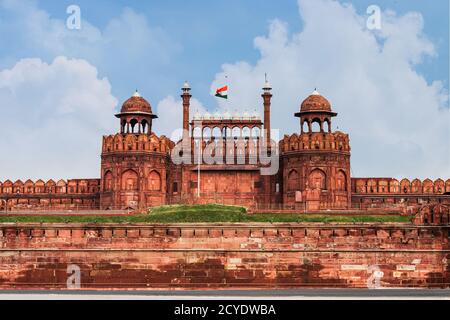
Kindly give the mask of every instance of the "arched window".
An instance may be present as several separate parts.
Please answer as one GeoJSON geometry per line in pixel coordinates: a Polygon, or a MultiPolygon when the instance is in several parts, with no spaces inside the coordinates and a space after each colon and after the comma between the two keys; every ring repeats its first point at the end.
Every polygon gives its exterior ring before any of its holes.
{"type": "Polygon", "coordinates": [[[154,191],[160,191],[161,189],[161,178],[160,174],[156,171],[152,171],[149,176],[149,180],[148,178],[149,184],[149,190],[154,191]]]}
{"type": "Polygon", "coordinates": [[[309,178],[309,186],[310,188],[317,189],[326,190],[326,175],[322,170],[318,169],[315,169],[310,173],[309,178]]]}
{"type": "Polygon", "coordinates": [[[368,192],[369,193],[376,193],[378,192],[377,183],[375,180],[371,179],[372,180],[369,180],[367,184],[368,192]]]}
{"type": "Polygon", "coordinates": [[[136,119],[132,119],[130,122],[131,129],[131,133],[137,133],[138,131],[138,126],[137,128],[138,122],[136,119]]]}
{"type": "Polygon", "coordinates": [[[122,175],[122,190],[131,191],[135,191],[139,189],[138,184],[138,175],[135,171],[130,169],[130,170],[125,171],[122,175]]]}
{"type": "Polygon", "coordinates": [[[322,131],[320,129],[320,120],[316,119],[315,118],[312,122],[312,127],[311,125],[312,132],[318,132],[322,131]]]}
{"type": "Polygon", "coordinates": [[[203,130],[203,138],[206,139],[210,139],[211,135],[211,128],[207,127],[206,126],[203,130]]]}
{"type": "Polygon", "coordinates": [[[347,191],[347,183],[346,174],[341,170],[339,170],[336,176],[336,187],[337,191],[347,191]]]}
{"type": "Polygon", "coordinates": [[[221,136],[221,131],[219,127],[214,127],[212,131],[212,136],[216,138],[220,138],[221,136]]]}
{"type": "Polygon", "coordinates": [[[200,138],[201,138],[201,131],[200,127],[195,127],[193,131],[193,137],[197,139],[200,138]]]}
{"type": "Polygon", "coordinates": [[[234,127],[232,130],[232,137],[240,137],[241,135],[241,131],[239,127],[234,127]]]}
{"type": "Polygon", "coordinates": [[[113,176],[111,172],[112,171],[107,171],[105,175],[104,176],[104,190],[107,191],[111,191],[113,188],[113,176]]]}
{"type": "Polygon", "coordinates": [[[298,172],[294,169],[295,170],[291,170],[288,175],[288,182],[287,187],[288,185],[288,191],[295,191],[299,189],[299,176],[298,172]]]}
{"type": "Polygon", "coordinates": [[[303,127],[303,132],[307,133],[309,131],[308,128],[308,123],[306,120],[303,122],[302,129],[303,127]]]}

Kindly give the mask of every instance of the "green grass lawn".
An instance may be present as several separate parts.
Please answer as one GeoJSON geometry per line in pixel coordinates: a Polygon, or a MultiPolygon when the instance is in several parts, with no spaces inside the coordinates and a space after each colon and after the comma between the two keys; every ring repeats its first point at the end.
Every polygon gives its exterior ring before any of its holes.
{"type": "Polygon", "coordinates": [[[280,222],[317,222],[328,223],[339,222],[348,223],[371,222],[395,222],[406,223],[410,222],[410,217],[404,216],[394,216],[352,215],[346,216],[334,214],[324,215],[326,214],[258,214],[248,215],[244,207],[217,205],[187,205],[165,206],[152,208],[149,213],[123,216],[22,216],[0,216],[0,223],[15,222],[54,223],[163,223],[186,223],[209,222],[267,222],[271,223],[280,222]]]}

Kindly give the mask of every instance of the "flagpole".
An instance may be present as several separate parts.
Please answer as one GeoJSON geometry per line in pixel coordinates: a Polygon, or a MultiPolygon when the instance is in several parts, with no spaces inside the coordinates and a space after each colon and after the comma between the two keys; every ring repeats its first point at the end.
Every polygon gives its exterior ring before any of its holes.
{"type": "Polygon", "coordinates": [[[198,188],[197,193],[199,199],[200,197],[200,170],[202,155],[202,137],[203,131],[200,136],[199,146],[199,150],[198,155],[199,153],[198,164],[198,175],[197,184],[198,188]]]}

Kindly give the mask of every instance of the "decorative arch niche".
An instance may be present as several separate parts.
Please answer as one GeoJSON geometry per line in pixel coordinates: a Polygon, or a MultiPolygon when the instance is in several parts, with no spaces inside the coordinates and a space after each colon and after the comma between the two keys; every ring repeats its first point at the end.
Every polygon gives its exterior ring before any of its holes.
{"type": "Polygon", "coordinates": [[[122,177],[122,190],[131,191],[136,191],[139,189],[138,182],[138,174],[133,170],[130,169],[123,172],[122,177]]]}
{"type": "Polygon", "coordinates": [[[157,171],[153,170],[149,175],[148,182],[149,180],[149,190],[152,191],[161,191],[161,176],[157,171]]]}
{"type": "Polygon", "coordinates": [[[288,185],[288,191],[295,191],[299,189],[299,175],[297,171],[297,170],[294,169],[290,171],[288,175],[288,182],[287,187],[288,185]]]}
{"type": "Polygon", "coordinates": [[[345,172],[343,170],[339,170],[337,173],[336,178],[336,190],[339,191],[347,191],[347,180],[345,172]]]}
{"type": "Polygon", "coordinates": [[[111,171],[108,170],[105,174],[104,177],[104,190],[107,191],[112,191],[113,187],[113,176],[111,172],[111,171]]]}
{"type": "Polygon", "coordinates": [[[310,172],[308,180],[309,182],[309,187],[313,189],[318,189],[325,190],[327,189],[326,182],[326,176],[325,172],[320,169],[315,169],[310,172]]]}

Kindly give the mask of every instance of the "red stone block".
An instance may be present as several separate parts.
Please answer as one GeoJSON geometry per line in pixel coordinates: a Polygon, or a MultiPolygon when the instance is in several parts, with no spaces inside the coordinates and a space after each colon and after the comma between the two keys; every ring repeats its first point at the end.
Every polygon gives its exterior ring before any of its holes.
{"type": "Polygon", "coordinates": [[[224,228],[223,231],[223,236],[226,237],[235,237],[236,235],[236,229],[232,228],[224,228]]]}
{"type": "Polygon", "coordinates": [[[343,237],[347,236],[347,229],[341,228],[335,228],[334,231],[334,236],[337,237],[343,237]]]}
{"type": "Polygon", "coordinates": [[[321,229],[320,232],[320,236],[326,238],[330,238],[333,234],[333,230],[331,229],[321,229]]]}
{"type": "Polygon", "coordinates": [[[124,229],[113,229],[113,237],[116,238],[122,238],[126,237],[126,230],[124,229]]]}
{"type": "Polygon", "coordinates": [[[83,229],[72,229],[72,238],[84,238],[85,232],[85,230],[83,229]]]}
{"type": "Polygon", "coordinates": [[[111,229],[101,229],[100,234],[101,237],[104,238],[112,238],[113,234],[113,230],[111,229]]]}
{"type": "Polygon", "coordinates": [[[71,229],[59,229],[58,232],[58,238],[70,238],[71,236],[71,229]]]}
{"type": "Polygon", "coordinates": [[[169,230],[165,227],[155,227],[154,230],[154,235],[157,236],[167,236],[167,231],[169,230]]]}
{"type": "Polygon", "coordinates": [[[236,236],[239,237],[249,237],[250,235],[250,230],[246,228],[238,228],[236,231],[236,236]]]}
{"type": "Polygon", "coordinates": [[[264,228],[264,236],[269,237],[279,236],[278,235],[278,229],[270,228],[264,228]]]}
{"type": "Polygon", "coordinates": [[[139,229],[127,229],[127,238],[139,238],[140,234],[139,229]]]}
{"type": "Polygon", "coordinates": [[[390,233],[389,230],[378,229],[377,232],[377,237],[383,239],[388,238],[390,237],[390,233]]]}
{"type": "Polygon", "coordinates": [[[167,231],[167,235],[173,237],[179,237],[181,232],[180,233],[180,229],[176,228],[169,228],[167,231]]]}
{"type": "Polygon", "coordinates": [[[55,229],[45,229],[45,237],[48,238],[53,238],[57,236],[57,230],[55,229]]]}
{"type": "Polygon", "coordinates": [[[211,238],[215,238],[222,237],[222,229],[209,229],[209,235],[211,238]]]}
{"type": "Polygon", "coordinates": [[[320,230],[318,229],[306,229],[307,234],[307,238],[308,237],[318,238],[320,233],[320,230]]]}
{"type": "Polygon", "coordinates": [[[250,232],[250,236],[255,238],[259,238],[263,237],[263,229],[251,229],[250,232]]]}
{"type": "Polygon", "coordinates": [[[194,229],[182,228],[181,231],[181,237],[184,238],[190,238],[194,237],[194,229]]]}
{"type": "Polygon", "coordinates": [[[209,230],[207,229],[202,229],[198,228],[200,229],[195,229],[195,233],[194,231],[195,237],[208,237],[209,235],[209,230]]]}
{"type": "Polygon", "coordinates": [[[141,237],[145,237],[147,238],[153,236],[153,229],[146,228],[142,228],[140,229],[141,237]]]}

